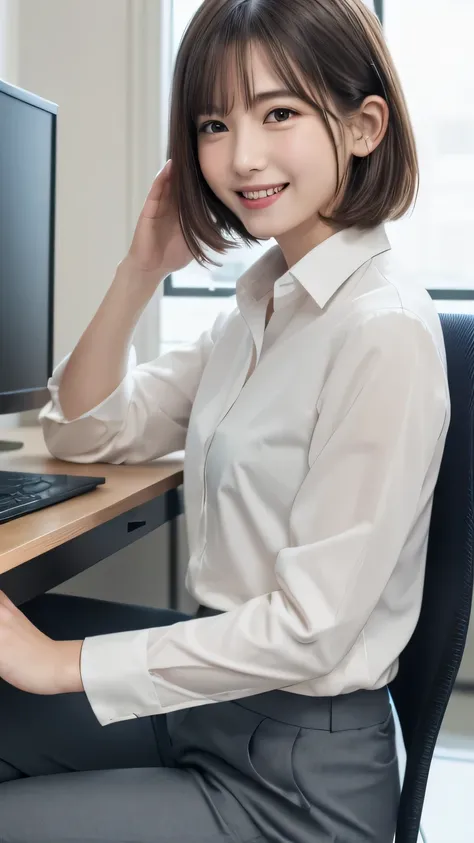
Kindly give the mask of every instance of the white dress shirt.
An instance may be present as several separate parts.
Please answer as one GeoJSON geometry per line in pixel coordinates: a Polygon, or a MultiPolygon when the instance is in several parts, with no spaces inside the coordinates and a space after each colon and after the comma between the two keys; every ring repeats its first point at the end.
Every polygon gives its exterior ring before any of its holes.
{"type": "Polygon", "coordinates": [[[57,395],[65,359],[48,382],[52,401],[40,412],[46,443],[53,456],[76,462],[137,463],[185,448],[185,505],[190,553],[186,587],[197,601],[225,612],[221,615],[189,620],[171,626],[85,638],[80,664],[84,686],[94,713],[101,724],[248,696],[276,689],[308,695],[333,695],[384,686],[396,676],[399,655],[413,633],[420,611],[431,506],[449,420],[449,397],[442,330],[436,308],[425,289],[394,270],[384,225],[369,230],[349,229],[331,236],[288,270],[278,245],[267,251],[237,282],[237,308],[192,345],[137,366],[132,348],[127,376],[110,397],[77,420],[65,421],[57,395]],[[266,308],[273,293],[274,313],[265,329],[266,308]],[[246,381],[253,355],[257,366],[246,381]]]}

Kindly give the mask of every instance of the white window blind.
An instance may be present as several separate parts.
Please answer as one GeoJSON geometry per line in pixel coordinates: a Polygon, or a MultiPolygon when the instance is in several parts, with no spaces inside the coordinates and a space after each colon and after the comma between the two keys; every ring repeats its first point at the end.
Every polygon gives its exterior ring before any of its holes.
{"type": "Polygon", "coordinates": [[[474,231],[474,72],[472,57],[472,33],[474,29],[474,1],[469,0],[384,0],[384,27],[388,44],[397,66],[406,95],[418,146],[421,174],[419,196],[413,215],[389,226],[388,233],[401,258],[428,289],[467,290],[474,287],[474,275],[469,257],[474,231]]]}

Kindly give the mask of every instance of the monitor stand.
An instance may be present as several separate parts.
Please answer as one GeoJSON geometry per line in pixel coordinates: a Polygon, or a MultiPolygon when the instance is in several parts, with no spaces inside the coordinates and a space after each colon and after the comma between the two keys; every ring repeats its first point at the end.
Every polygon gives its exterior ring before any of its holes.
{"type": "Polygon", "coordinates": [[[20,441],[0,440],[0,452],[11,451],[21,449],[24,445],[24,443],[20,441]]]}

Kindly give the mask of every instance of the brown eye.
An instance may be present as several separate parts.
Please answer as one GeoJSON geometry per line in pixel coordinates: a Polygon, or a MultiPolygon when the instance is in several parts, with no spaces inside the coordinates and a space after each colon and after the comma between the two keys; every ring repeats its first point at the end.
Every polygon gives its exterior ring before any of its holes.
{"type": "Polygon", "coordinates": [[[206,134],[218,134],[223,130],[227,130],[224,124],[218,121],[210,121],[202,125],[199,129],[199,133],[206,134]],[[218,131],[207,131],[211,127],[218,127],[218,131]]]}
{"type": "Polygon", "coordinates": [[[275,115],[275,121],[269,121],[272,122],[287,122],[289,117],[297,114],[294,110],[287,108],[276,108],[278,109],[273,109],[267,117],[267,121],[271,115],[275,115]]]}

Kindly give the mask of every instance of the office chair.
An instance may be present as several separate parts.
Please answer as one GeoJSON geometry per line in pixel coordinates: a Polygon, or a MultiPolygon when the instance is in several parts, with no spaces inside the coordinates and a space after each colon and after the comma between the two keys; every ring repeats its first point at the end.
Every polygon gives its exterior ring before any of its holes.
{"type": "Polygon", "coordinates": [[[413,636],[400,657],[399,671],[389,688],[399,717],[407,758],[398,816],[395,843],[417,843],[429,771],[437,738],[463,655],[470,617],[473,586],[474,496],[474,316],[465,314],[440,314],[446,347],[452,414],[439,476],[435,489],[429,537],[425,583],[420,617],[413,636]]]}

